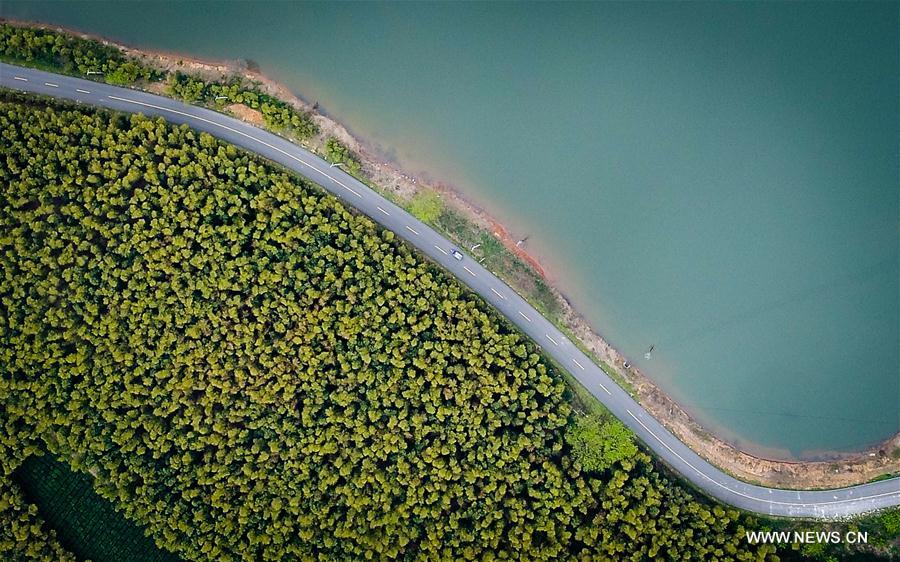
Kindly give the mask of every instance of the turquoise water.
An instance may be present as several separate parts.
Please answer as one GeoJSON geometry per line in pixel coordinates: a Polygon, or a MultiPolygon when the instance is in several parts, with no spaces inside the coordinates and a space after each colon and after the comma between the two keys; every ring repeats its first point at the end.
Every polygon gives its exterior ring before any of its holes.
{"type": "Polygon", "coordinates": [[[744,448],[773,456],[811,458],[828,451],[851,451],[884,439],[900,429],[900,224],[898,14],[896,4],[432,4],[175,4],[21,3],[4,0],[0,14],[65,24],[136,45],[219,59],[248,58],[406,166],[453,184],[525,236],[573,301],[597,329],[711,429],[744,448]],[[649,362],[641,356],[651,342],[657,347],[649,362]]]}

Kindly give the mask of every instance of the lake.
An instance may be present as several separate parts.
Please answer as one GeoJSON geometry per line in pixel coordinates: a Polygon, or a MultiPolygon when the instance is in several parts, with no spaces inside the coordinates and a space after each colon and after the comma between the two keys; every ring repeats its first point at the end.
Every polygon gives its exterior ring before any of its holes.
{"type": "Polygon", "coordinates": [[[135,45],[217,59],[248,58],[309,101],[318,100],[324,110],[405,167],[452,184],[523,236],[567,295],[594,326],[708,428],[746,450],[780,458],[816,458],[828,452],[860,450],[900,430],[900,74],[897,4],[742,3],[738,4],[322,4],[17,2],[4,0],[0,14],[67,25],[135,45]],[[657,346],[650,361],[641,357],[650,344],[657,346]]]}

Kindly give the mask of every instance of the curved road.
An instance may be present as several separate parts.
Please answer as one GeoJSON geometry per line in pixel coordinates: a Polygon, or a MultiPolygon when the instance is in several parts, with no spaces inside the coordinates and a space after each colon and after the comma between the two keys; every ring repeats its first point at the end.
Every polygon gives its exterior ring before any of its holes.
{"type": "Polygon", "coordinates": [[[706,461],[680,441],[647,412],[546,319],[499,279],[468,257],[459,262],[449,254],[452,244],[435,231],[357,180],[313,154],[276,135],[222,114],[149,93],[0,63],[0,85],[13,89],[52,96],[122,111],[163,117],[172,123],[185,124],[260,155],[290,169],[323,187],[398,235],[429,256],[476,292],[536,342],[630,428],[664,461],[694,485],[719,500],[743,509],[767,515],[824,519],[840,518],[900,504],[900,478],[826,491],[795,491],[769,488],[748,484],[726,474],[706,461]]]}

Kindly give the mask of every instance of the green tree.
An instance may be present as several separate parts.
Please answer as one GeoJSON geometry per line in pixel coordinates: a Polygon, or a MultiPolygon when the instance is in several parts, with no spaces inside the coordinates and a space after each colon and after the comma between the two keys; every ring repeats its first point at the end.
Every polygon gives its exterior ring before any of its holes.
{"type": "Polygon", "coordinates": [[[326,151],[325,156],[327,160],[333,163],[340,163],[344,164],[347,170],[354,174],[358,173],[360,169],[360,165],[353,155],[349,148],[333,137],[326,139],[325,148],[326,151]]]}
{"type": "Polygon", "coordinates": [[[137,80],[141,73],[141,69],[135,62],[126,62],[118,66],[106,75],[106,81],[111,84],[123,86],[131,84],[137,80]]]}
{"type": "MultiPolygon", "coordinates": [[[[123,116],[4,91],[0,95],[0,297],[5,316],[0,325],[0,459],[6,476],[39,447],[92,476],[96,492],[149,532],[155,543],[187,560],[384,559],[433,560],[772,560],[773,547],[745,544],[742,529],[753,522],[732,510],[708,505],[659,474],[618,421],[585,427],[565,399],[565,383],[539,348],[461,284],[393,235],[318,187],[205,134],[138,115],[123,116]]],[[[27,506],[2,500],[0,514],[17,531],[0,536],[4,549],[19,537],[41,553],[56,548],[27,506]]]]}
{"type": "Polygon", "coordinates": [[[585,415],[577,418],[575,422],[568,428],[565,439],[575,457],[581,464],[584,470],[596,472],[600,472],[610,469],[614,464],[633,458],[639,453],[632,434],[620,421],[608,416],[601,418],[595,415],[585,415]]]}

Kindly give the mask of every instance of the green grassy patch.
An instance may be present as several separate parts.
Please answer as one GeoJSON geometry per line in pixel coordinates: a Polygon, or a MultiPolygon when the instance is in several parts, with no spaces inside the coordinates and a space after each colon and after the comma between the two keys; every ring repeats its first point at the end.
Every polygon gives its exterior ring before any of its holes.
{"type": "Polygon", "coordinates": [[[561,314],[562,308],[543,278],[532,268],[507,249],[493,233],[478,226],[456,210],[445,207],[438,217],[432,223],[437,230],[463,248],[488,269],[512,287],[538,311],[557,325],[562,324],[561,314]]]}
{"type": "Polygon", "coordinates": [[[65,464],[45,455],[29,457],[14,473],[14,478],[29,502],[36,505],[41,516],[51,528],[55,530],[61,544],[79,559],[97,562],[143,561],[150,562],[176,562],[180,560],[177,556],[158,548],[151,539],[144,536],[142,528],[124,517],[110,502],[100,497],[93,489],[91,476],[73,471],[65,464]]]}
{"type": "Polygon", "coordinates": [[[436,192],[430,191],[422,191],[415,194],[410,203],[409,208],[410,212],[417,218],[427,223],[432,224],[440,217],[443,212],[443,203],[440,197],[436,192]]]}
{"type": "Polygon", "coordinates": [[[899,475],[896,473],[886,473],[875,477],[869,480],[869,482],[876,482],[884,480],[889,480],[899,475]]]}
{"type": "Polygon", "coordinates": [[[605,406],[576,379],[564,369],[560,368],[558,370],[563,376],[571,392],[570,401],[574,409],[586,415],[595,415],[601,417],[610,414],[605,406]]]}

